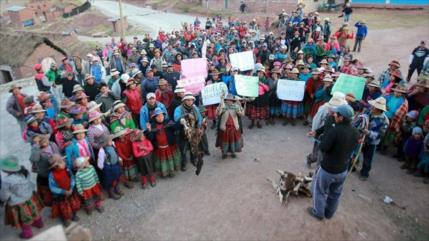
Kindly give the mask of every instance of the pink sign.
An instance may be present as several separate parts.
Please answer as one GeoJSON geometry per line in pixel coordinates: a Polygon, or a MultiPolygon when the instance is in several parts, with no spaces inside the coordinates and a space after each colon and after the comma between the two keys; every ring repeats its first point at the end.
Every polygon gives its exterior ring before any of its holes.
{"type": "Polygon", "coordinates": [[[187,77],[185,78],[196,76],[202,76],[207,77],[208,73],[207,66],[207,60],[204,58],[194,58],[192,59],[186,59],[181,61],[182,76],[187,77]]]}
{"type": "Polygon", "coordinates": [[[178,85],[180,85],[184,87],[186,92],[190,92],[195,95],[199,94],[202,89],[204,88],[205,84],[205,77],[203,76],[193,76],[195,77],[184,78],[177,81],[178,83],[178,85]]]}

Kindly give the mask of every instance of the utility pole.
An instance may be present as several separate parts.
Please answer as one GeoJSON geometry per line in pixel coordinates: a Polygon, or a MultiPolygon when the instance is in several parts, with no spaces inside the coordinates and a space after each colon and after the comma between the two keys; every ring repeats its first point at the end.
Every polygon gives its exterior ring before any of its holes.
{"type": "Polygon", "coordinates": [[[123,19],[122,3],[122,0],[118,0],[119,4],[120,21],[121,31],[121,38],[124,39],[125,39],[125,33],[123,19]]]}

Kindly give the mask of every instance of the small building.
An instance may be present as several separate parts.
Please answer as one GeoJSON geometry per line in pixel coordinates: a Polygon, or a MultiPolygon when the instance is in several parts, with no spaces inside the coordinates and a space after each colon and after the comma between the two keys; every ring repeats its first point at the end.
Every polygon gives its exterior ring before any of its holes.
{"type": "Polygon", "coordinates": [[[10,19],[12,25],[25,27],[35,25],[38,23],[38,19],[35,16],[34,12],[30,9],[26,7],[22,6],[15,5],[8,8],[7,7],[7,12],[10,19]]]}
{"type": "Polygon", "coordinates": [[[60,47],[47,38],[36,35],[28,34],[12,34],[0,33],[0,41],[2,46],[0,52],[0,84],[23,78],[32,76],[34,72],[32,68],[35,63],[42,63],[45,58],[60,59],[66,55],[66,52],[60,47]]]}

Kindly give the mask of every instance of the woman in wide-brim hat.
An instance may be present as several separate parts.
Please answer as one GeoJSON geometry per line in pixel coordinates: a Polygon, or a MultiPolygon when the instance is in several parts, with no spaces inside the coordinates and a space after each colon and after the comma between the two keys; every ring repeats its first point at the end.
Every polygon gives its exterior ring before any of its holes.
{"type": "Polygon", "coordinates": [[[252,121],[248,128],[250,129],[254,128],[256,122],[257,128],[263,128],[259,121],[265,120],[269,118],[269,86],[265,76],[265,68],[262,66],[257,68],[257,76],[259,80],[258,87],[258,96],[253,101],[248,103],[246,111],[246,116],[252,121]]]}
{"type": "Polygon", "coordinates": [[[385,96],[386,102],[387,110],[385,114],[389,119],[390,122],[389,127],[382,141],[381,145],[381,149],[386,150],[400,134],[400,129],[402,121],[405,117],[408,112],[409,106],[408,101],[406,97],[407,91],[406,82],[401,82],[392,89],[393,93],[391,93],[385,96]]]}
{"type": "MultiPolygon", "coordinates": [[[[107,127],[103,124],[102,120],[103,114],[97,111],[92,111],[88,113],[89,121],[88,119],[89,124],[88,131],[88,139],[93,149],[95,157],[96,156],[98,156],[99,149],[101,148],[102,144],[102,137],[105,135],[109,135],[110,133],[107,127]]],[[[99,174],[101,174],[101,170],[97,167],[96,170],[99,174]]]]}
{"type": "Polygon", "coordinates": [[[271,76],[268,80],[269,88],[270,86],[269,97],[269,112],[270,116],[268,122],[269,124],[274,125],[275,123],[275,118],[279,118],[281,114],[281,102],[277,95],[276,90],[277,92],[277,85],[281,75],[281,71],[279,70],[272,70],[271,72],[271,76]]]}
{"type": "Polygon", "coordinates": [[[151,130],[159,130],[155,132],[154,131],[150,132],[148,136],[152,143],[154,148],[153,155],[154,166],[156,171],[163,177],[173,177],[175,172],[178,171],[181,165],[181,156],[176,144],[175,145],[174,126],[167,121],[165,117],[166,113],[161,108],[157,107],[151,117],[151,130]]]}
{"type": "Polygon", "coordinates": [[[0,158],[0,168],[4,173],[6,175],[2,175],[2,187],[0,191],[0,198],[5,204],[5,225],[9,225],[21,229],[20,238],[30,239],[33,235],[31,225],[39,228],[43,228],[43,222],[41,216],[41,211],[44,206],[40,198],[36,193],[34,184],[31,181],[29,173],[23,166],[19,165],[18,159],[14,156],[8,156],[0,158]]]}
{"type": "MultiPolygon", "coordinates": [[[[207,118],[212,121],[211,129],[215,129],[216,127],[216,110],[218,106],[218,104],[214,104],[212,105],[207,105],[206,108],[207,118]]],[[[220,77],[220,72],[217,70],[219,69],[214,68],[209,76],[206,81],[207,81],[206,84],[209,85],[221,82],[220,77]]]]}
{"type": "Polygon", "coordinates": [[[110,128],[111,130],[115,130],[117,126],[120,126],[131,129],[137,129],[135,122],[131,113],[125,109],[126,105],[123,102],[119,101],[114,103],[113,108],[113,112],[110,117],[110,128]]]}

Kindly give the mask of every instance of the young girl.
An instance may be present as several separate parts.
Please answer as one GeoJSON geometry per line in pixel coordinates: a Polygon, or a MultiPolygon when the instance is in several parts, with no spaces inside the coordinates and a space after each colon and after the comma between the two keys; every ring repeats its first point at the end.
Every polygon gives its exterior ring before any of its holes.
{"type": "Polygon", "coordinates": [[[174,125],[166,121],[164,117],[165,113],[162,109],[157,107],[152,115],[151,127],[149,131],[150,131],[150,138],[153,144],[154,148],[154,159],[155,169],[160,173],[161,177],[174,177],[174,172],[178,170],[180,166],[181,158],[180,154],[176,147],[173,127],[174,125]]]}
{"type": "Polygon", "coordinates": [[[76,192],[74,192],[75,183],[74,176],[71,169],[67,168],[64,159],[65,158],[58,154],[54,154],[49,160],[51,170],[49,176],[49,188],[53,195],[53,200],[51,212],[51,217],[54,218],[60,217],[65,226],[69,226],[72,221],[78,221],[79,217],[75,214],[80,210],[81,204],[80,198],[76,192]]]}
{"type": "Polygon", "coordinates": [[[41,135],[39,143],[37,143],[36,139],[31,151],[30,162],[32,163],[33,171],[37,173],[37,191],[39,195],[42,199],[45,206],[51,206],[52,200],[52,195],[49,189],[49,159],[52,155],[56,154],[60,154],[60,151],[57,145],[53,142],[49,142],[49,137],[45,135],[41,135]]]}
{"type": "Polygon", "coordinates": [[[72,119],[70,119],[64,116],[60,118],[57,118],[56,123],[57,132],[55,134],[55,141],[61,151],[64,151],[66,146],[65,145],[64,136],[68,136],[72,135],[72,131],[71,129],[72,123],[72,119]]]}
{"type": "Polygon", "coordinates": [[[128,107],[134,119],[139,124],[140,110],[142,106],[143,105],[141,92],[139,88],[135,88],[137,87],[135,80],[133,78],[129,78],[126,84],[127,89],[123,92],[124,99],[123,101],[128,107]]]}
{"type": "Polygon", "coordinates": [[[78,124],[73,126],[73,133],[74,137],[71,142],[70,147],[66,147],[66,149],[67,167],[72,168],[73,168],[73,163],[76,158],[81,157],[87,157],[90,162],[95,163],[95,156],[93,150],[93,149],[90,144],[89,140],[86,136],[86,134],[87,130],[85,129],[83,125],[78,124]]]}
{"type": "Polygon", "coordinates": [[[129,188],[133,188],[134,186],[131,181],[136,181],[138,180],[137,176],[138,170],[136,163],[133,157],[132,149],[132,145],[129,134],[133,131],[119,126],[112,131],[117,138],[114,140],[117,152],[119,156],[122,160],[122,165],[123,175],[121,180],[124,182],[125,187],[129,188]]]}
{"type": "Polygon", "coordinates": [[[256,120],[256,123],[257,128],[262,128],[262,125],[260,124],[260,120],[264,120],[268,119],[269,115],[269,97],[268,93],[269,89],[269,86],[265,77],[265,69],[262,65],[257,71],[257,75],[259,79],[258,90],[258,97],[253,101],[248,104],[246,114],[251,121],[251,125],[247,128],[251,129],[254,128],[256,120]]]}
{"type": "Polygon", "coordinates": [[[146,188],[147,182],[147,178],[149,178],[150,183],[153,188],[156,184],[155,181],[155,177],[153,171],[153,166],[152,155],[153,147],[151,142],[147,139],[142,131],[136,130],[131,140],[132,142],[132,146],[133,154],[135,158],[138,165],[141,176],[141,182],[142,188],[146,188]]]}
{"type": "Polygon", "coordinates": [[[43,207],[43,204],[39,197],[36,193],[34,184],[30,180],[29,172],[22,166],[18,165],[18,159],[14,156],[8,156],[0,159],[0,169],[4,172],[2,176],[2,187],[0,190],[0,200],[5,203],[5,225],[11,225],[22,230],[20,237],[26,239],[30,239],[33,235],[31,227],[32,225],[38,228],[43,228],[43,222],[40,213],[43,207]]]}
{"type": "Polygon", "coordinates": [[[241,136],[242,132],[241,122],[240,118],[244,115],[243,109],[240,103],[234,103],[235,97],[230,94],[225,98],[225,103],[221,103],[217,109],[217,113],[219,120],[219,127],[217,136],[216,147],[220,147],[222,152],[222,159],[226,159],[228,151],[231,152],[231,157],[234,158],[236,157],[236,152],[241,152],[243,145],[243,141],[241,136]]]}
{"type": "Polygon", "coordinates": [[[121,175],[121,170],[120,163],[121,161],[114,145],[112,141],[114,137],[113,135],[104,135],[99,139],[101,139],[100,146],[101,144],[98,154],[98,169],[102,170],[103,182],[104,189],[107,190],[110,198],[117,200],[123,195],[119,188],[119,183],[121,175]]]}
{"type": "Polygon", "coordinates": [[[74,164],[77,170],[75,178],[76,186],[77,191],[82,198],[84,203],[87,214],[89,215],[92,213],[94,206],[97,211],[101,213],[105,210],[102,206],[102,201],[103,197],[102,190],[98,177],[93,166],[88,162],[89,158],[87,157],[80,157],[74,160],[74,164]]]}
{"type": "Polygon", "coordinates": [[[135,129],[137,129],[137,127],[130,112],[128,112],[125,108],[125,104],[119,101],[116,101],[113,106],[113,112],[111,116],[110,123],[110,129],[115,131],[116,127],[120,126],[124,128],[135,129]]]}

